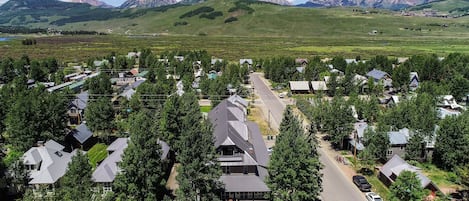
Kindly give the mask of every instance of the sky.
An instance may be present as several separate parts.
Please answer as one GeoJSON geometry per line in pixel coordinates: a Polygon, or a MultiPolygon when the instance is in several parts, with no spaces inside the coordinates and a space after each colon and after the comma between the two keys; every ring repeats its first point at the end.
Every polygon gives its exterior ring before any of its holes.
{"type": "MultiPolygon", "coordinates": [[[[116,7],[121,5],[125,0],[100,0],[110,5],[115,6],[116,6],[116,7]]],[[[303,3],[307,1],[308,0],[293,0],[293,1],[293,5],[295,5],[303,3]]],[[[2,4],[7,1],[9,0],[0,0],[0,4],[2,4]]],[[[292,0],[289,0],[291,1],[292,1],[292,0]]]]}

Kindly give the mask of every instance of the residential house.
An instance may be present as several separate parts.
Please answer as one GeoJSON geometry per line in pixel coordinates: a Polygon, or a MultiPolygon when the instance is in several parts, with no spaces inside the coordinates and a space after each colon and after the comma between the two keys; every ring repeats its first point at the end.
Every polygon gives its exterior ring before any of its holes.
{"type": "Polygon", "coordinates": [[[87,91],[81,93],[76,95],[76,98],[69,103],[68,107],[69,125],[77,125],[81,124],[84,118],[84,113],[86,106],[87,108],[87,104],[89,97],[89,95],[87,91]]]}
{"type": "Polygon", "coordinates": [[[419,82],[418,73],[416,72],[410,72],[410,79],[409,88],[411,91],[415,91],[418,87],[419,86],[419,82]]]}
{"type": "MultiPolygon", "coordinates": [[[[408,142],[413,133],[409,129],[405,128],[398,131],[391,131],[387,132],[389,139],[390,143],[390,147],[387,151],[387,158],[391,158],[392,156],[397,155],[404,157],[405,155],[405,149],[408,142]]],[[[365,133],[367,129],[374,129],[374,127],[370,127],[366,122],[358,122],[354,124],[354,132],[350,135],[348,149],[354,153],[358,153],[366,148],[363,143],[365,133]]]]}
{"type": "Polygon", "coordinates": [[[208,117],[214,128],[215,146],[219,155],[218,161],[219,161],[223,172],[220,180],[223,182],[224,190],[221,194],[221,200],[266,200],[265,195],[270,193],[270,190],[265,183],[265,180],[268,175],[267,168],[269,156],[259,128],[257,124],[253,122],[247,121],[247,101],[236,95],[224,100],[208,113],[208,117]]]}
{"type": "Polygon", "coordinates": [[[296,59],[295,60],[295,64],[300,65],[302,67],[306,67],[308,64],[308,59],[302,58],[298,58],[296,59]]]}
{"type": "Polygon", "coordinates": [[[394,156],[395,155],[399,155],[400,157],[404,157],[405,153],[406,147],[410,139],[410,138],[413,134],[414,133],[409,130],[410,129],[404,128],[397,131],[391,131],[387,132],[389,139],[390,143],[390,147],[387,152],[387,157],[388,159],[394,156]]]}
{"type": "Polygon", "coordinates": [[[400,101],[398,96],[392,95],[394,96],[390,96],[386,97],[380,99],[380,104],[386,105],[386,107],[393,107],[397,105],[400,101]]]}
{"type": "MultiPolygon", "coordinates": [[[[117,138],[114,142],[109,145],[106,150],[108,154],[106,158],[99,164],[92,174],[92,179],[96,184],[96,191],[97,191],[103,194],[113,191],[112,189],[112,185],[115,179],[117,174],[121,171],[119,167],[119,163],[121,162],[124,151],[128,147],[129,138],[117,138]]],[[[161,160],[167,160],[169,155],[170,148],[167,143],[163,141],[159,141],[162,151],[161,160]]]]}
{"type": "Polygon", "coordinates": [[[64,79],[64,83],[65,82],[73,81],[70,79],[79,75],[79,73],[73,73],[71,74],[65,75],[63,81],[64,79]]]}
{"type": "Polygon", "coordinates": [[[51,93],[57,91],[57,90],[61,90],[70,85],[74,83],[75,82],[66,82],[46,89],[47,91],[51,93]]]}
{"type": "Polygon", "coordinates": [[[24,166],[28,173],[28,184],[32,186],[35,193],[40,187],[47,189],[47,193],[54,191],[58,184],[57,181],[66,173],[68,165],[71,160],[72,156],[74,156],[77,150],[75,150],[71,153],[63,152],[64,146],[52,140],[50,140],[45,143],[41,141],[38,142],[37,147],[33,147],[23,154],[22,158],[24,166]]]}
{"type": "Polygon", "coordinates": [[[296,67],[296,71],[301,74],[304,73],[305,69],[305,67],[296,67]]]}
{"type": "Polygon", "coordinates": [[[121,86],[130,84],[136,81],[136,79],[131,72],[120,72],[122,73],[118,73],[118,77],[119,78],[115,79],[116,83],[116,85],[121,86]]]}
{"type": "Polygon", "coordinates": [[[127,57],[129,59],[135,58],[139,58],[141,54],[141,52],[128,52],[127,57]]]}
{"type": "Polygon", "coordinates": [[[462,111],[467,109],[457,103],[455,98],[451,95],[445,95],[440,97],[439,98],[439,102],[438,100],[437,106],[440,107],[455,110],[462,111]]]}
{"type": "Polygon", "coordinates": [[[380,83],[386,88],[388,88],[392,87],[392,81],[391,76],[387,73],[383,71],[377,69],[373,69],[373,70],[367,73],[366,75],[369,79],[371,76],[375,82],[375,84],[380,83]]]}
{"type": "Polygon", "coordinates": [[[385,185],[389,187],[393,183],[394,183],[400,174],[400,173],[404,171],[408,171],[415,172],[420,182],[421,187],[430,191],[432,196],[435,196],[437,192],[441,192],[437,185],[433,183],[430,179],[423,174],[420,168],[411,165],[407,163],[407,162],[397,155],[395,155],[387,162],[381,167],[379,173],[378,177],[385,185]]]}
{"type": "Polygon", "coordinates": [[[174,56],[174,59],[179,62],[185,61],[184,60],[184,56],[174,56]]]}
{"type": "Polygon", "coordinates": [[[223,59],[211,59],[211,64],[212,68],[216,63],[222,63],[223,61],[223,59]]]}
{"type": "Polygon", "coordinates": [[[289,83],[291,92],[294,93],[310,93],[310,82],[306,81],[290,81],[289,83]]]}
{"type": "Polygon", "coordinates": [[[93,136],[93,132],[87,127],[85,123],[82,123],[70,131],[67,136],[66,139],[72,139],[72,141],[75,141],[72,144],[73,147],[78,148],[82,145],[84,145],[86,141],[92,137],[93,136]]]}
{"type": "Polygon", "coordinates": [[[248,68],[251,68],[253,64],[253,60],[251,59],[240,59],[240,66],[247,65],[248,68]]]}
{"type": "Polygon", "coordinates": [[[326,92],[328,89],[326,85],[326,82],[324,81],[311,81],[311,85],[312,87],[313,93],[326,92]]]}

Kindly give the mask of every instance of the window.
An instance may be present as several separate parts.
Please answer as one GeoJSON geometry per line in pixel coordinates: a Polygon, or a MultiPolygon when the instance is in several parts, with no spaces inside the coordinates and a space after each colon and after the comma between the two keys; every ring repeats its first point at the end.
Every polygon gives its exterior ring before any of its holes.
{"type": "Polygon", "coordinates": [[[103,189],[103,193],[111,192],[112,190],[112,183],[108,182],[106,182],[105,184],[104,182],[103,189]]]}
{"type": "Polygon", "coordinates": [[[388,150],[387,153],[387,155],[392,155],[393,153],[393,151],[392,150],[388,150]]]}

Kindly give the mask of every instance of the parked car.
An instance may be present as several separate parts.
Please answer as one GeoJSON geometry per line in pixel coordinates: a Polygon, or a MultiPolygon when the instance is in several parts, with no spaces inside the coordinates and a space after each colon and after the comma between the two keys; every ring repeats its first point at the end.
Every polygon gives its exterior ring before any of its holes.
{"type": "Polygon", "coordinates": [[[368,192],[371,191],[371,186],[364,176],[360,175],[356,175],[351,179],[353,179],[353,183],[362,191],[364,192],[368,192]]]}
{"type": "Polygon", "coordinates": [[[367,192],[369,193],[365,193],[365,196],[368,201],[382,201],[382,198],[377,194],[373,192],[367,192]]]}

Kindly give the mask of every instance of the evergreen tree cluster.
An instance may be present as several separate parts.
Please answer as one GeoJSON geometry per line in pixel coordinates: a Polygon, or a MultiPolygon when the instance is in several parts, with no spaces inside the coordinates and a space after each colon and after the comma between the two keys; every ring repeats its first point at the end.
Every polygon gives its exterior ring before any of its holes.
{"type": "Polygon", "coordinates": [[[320,172],[322,166],[319,160],[319,155],[317,152],[317,143],[315,140],[315,134],[313,128],[307,136],[300,122],[297,117],[293,114],[291,107],[287,107],[284,113],[284,117],[281,123],[279,132],[273,152],[271,156],[268,170],[269,174],[268,178],[266,182],[271,190],[271,200],[286,201],[316,200],[322,190],[322,175],[320,172]]]}

